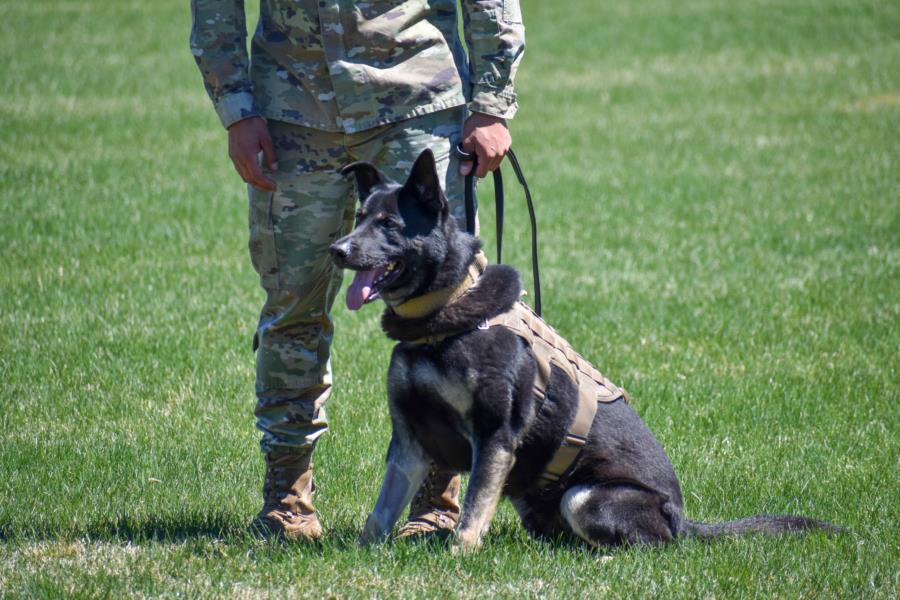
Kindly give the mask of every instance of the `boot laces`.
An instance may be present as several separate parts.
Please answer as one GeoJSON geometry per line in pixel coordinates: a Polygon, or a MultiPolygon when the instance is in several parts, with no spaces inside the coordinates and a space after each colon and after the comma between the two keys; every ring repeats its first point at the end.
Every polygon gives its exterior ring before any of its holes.
{"type": "Polygon", "coordinates": [[[430,508],[434,511],[434,507],[429,506],[431,497],[436,484],[436,473],[433,464],[425,479],[414,496],[411,505],[416,512],[421,512],[430,508]]]}

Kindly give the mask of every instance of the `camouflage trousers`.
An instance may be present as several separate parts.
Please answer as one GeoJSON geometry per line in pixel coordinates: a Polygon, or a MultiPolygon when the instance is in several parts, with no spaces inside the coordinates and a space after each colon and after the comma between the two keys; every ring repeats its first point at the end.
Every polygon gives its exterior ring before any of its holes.
{"type": "Polygon", "coordinates": [[[427,147],[433,150],[454,215],[464,223],[464,181],[458,174],[458,163],[450,150],[460,140],[465,108],[458,107],[351,134],[325,132],[282,122],[268,122],[278,161],[278,172],[263,171],[277,182],[277,192],[269,193],[249,187],[250,256],[267,296],[261,313],[256,334],[256,425],[262,432],[261,449],[310,448],[327,429],[325,404],[330,394],[332,380],[329,355],[334,329],[330,313],[342,280],[342,271],[334,267],[327,248],[352,228],[357,200],[352,180],[337,173],[341,167],[357,159],[372,162],[393,179],[403,182],[416,157],[427,147]]]}

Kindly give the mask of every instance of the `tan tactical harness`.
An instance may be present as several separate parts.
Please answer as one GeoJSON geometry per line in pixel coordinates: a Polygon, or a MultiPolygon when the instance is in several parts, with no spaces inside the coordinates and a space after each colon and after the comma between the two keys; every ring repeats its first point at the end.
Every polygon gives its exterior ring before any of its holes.
{"type": "MultiPolygon", "coordinates": [[[[534,384],[534,394],[543,402],[551,371],[551,366],[555,365],[577,386],[579,400],[576,415],[561,445],[556,451],[539,479],[543,487],[559,480],[574,463],[587,440],[597,409],[598,402],[608,403],[627,398],[626,392],[606,378],[585,359],[575,351],[569,343],[523,302],[519,301],[510,310],[484,322],[477,328],[505,327],[523,339],[532,350],[537,366],[534,384]]],[[[475,283],[485,267],[486,261],[481,253],[460,284],[445,291],[432,292],[433,297],[426,302],[420,297],[394,308],[398,315],[411,317],[423,316],[439,307],[447,304],[450,298],[458,299],[475,283]]],[[[418,339],[411,343],[433,344],[462,333],[464,330],[447,332],[418,339]]]]}
{"type": "Polygon", "coordinates": [[[598,402],[608,403],[626,397],[625,391],[611,382],[575,351],[569,343],[530,308],[522,302],[517,302],[511,310],[487,321],[487,328],[500,326],[508,328],[528,343],[532,350],[537,366],[534,384],[534,393],[543,401],[553,365],[562,370],[577,387],[579,400],[576,415],[561,445],[554,454],[540,478],[542,485],[546,486],[557,481],[574,463],[587,440],[597,409],[598,402]]]}

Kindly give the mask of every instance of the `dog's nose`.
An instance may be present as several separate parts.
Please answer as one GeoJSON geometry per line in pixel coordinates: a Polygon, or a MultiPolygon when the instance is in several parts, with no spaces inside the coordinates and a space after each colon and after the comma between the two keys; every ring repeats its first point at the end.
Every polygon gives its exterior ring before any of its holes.
{"type": "Polygon", "coordinates": [[[342,267],[345,263],[348,257],[350,249],[350,243],[346,240],[339,240],[331,245],[329,249],[331,255],[334,261],[337,265],[342,267]]]}

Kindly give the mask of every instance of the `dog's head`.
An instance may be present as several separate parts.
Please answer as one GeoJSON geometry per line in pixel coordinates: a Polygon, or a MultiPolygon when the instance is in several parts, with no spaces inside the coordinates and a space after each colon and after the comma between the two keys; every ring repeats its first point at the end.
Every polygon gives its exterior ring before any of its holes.
{"type": "Polygon", "coordinates": [[[347,307],[355,311],[364,304],[380,297],[390,304],[398,304],[426,289],[434,278],[437,267],[442,264],[454,236],[459,232],[440,184],[432,152],[426,148],[417,158],[405,184],[400,184],[392,180],[370,163],[357,161],[343,168],[340,173],[355,175],[361,205],[356,214],[356,225],[351,233],[336,241],[329,249],[338,267],[357,271],[347,291],[347,307]]]}

